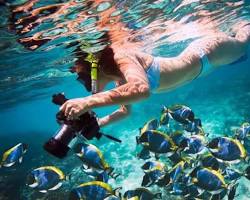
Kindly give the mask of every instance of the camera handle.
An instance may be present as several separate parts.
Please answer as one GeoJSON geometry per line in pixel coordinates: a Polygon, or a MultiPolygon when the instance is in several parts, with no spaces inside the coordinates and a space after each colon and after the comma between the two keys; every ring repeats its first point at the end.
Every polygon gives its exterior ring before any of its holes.
{"type": "MultiPolygon", "coordinates": [[[[61,105],[67,101],[68,100],[70,100],[65,97],[64,93],[57,93],[59,94],[54,94],[52,97],[52,102],[57,105],[61,105]]],[[[100,136],[104,136],[109,139],[114,141],[117,142],[121,143],[122,142],[121,140],[110,135],[99,132],[97,132],[101,135],[100,136]]],[[[79,132],[78,135],[82,135],[80,137],[84,138],[86,140],[88,139],[86,138],[81,134],[79,132]]],[[[101,137],[97,138],[99,139],[101,137]]]]}

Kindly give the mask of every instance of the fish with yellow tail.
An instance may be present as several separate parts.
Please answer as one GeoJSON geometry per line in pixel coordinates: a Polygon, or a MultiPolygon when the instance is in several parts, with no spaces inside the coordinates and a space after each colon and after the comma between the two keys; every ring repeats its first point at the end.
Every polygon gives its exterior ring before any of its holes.
{"type": "Polygon", "coordinates": [[[247,152],[247,155],[250,156],[250,124],[246,122],[242,124],[240,128],[236,130],[235,134],[235,138],[239,140],[243,145],[247,152]]]}
{"type": "Polygon", "coordinates": [[[177,147],[169,136],[162,132],[155,130],[150,130],[142,133],[140,136],[136,137],[137,143],[137,144],[141,144],[143,147],[151,152],[155,153],[156,155],[159,154],[165,154],[168,156],[172,155],[177,149],[177,147]]]}
{"type": "Polygon", "coordinates": [[[109,174],[112,178],[116,178],[120,175],[113,172],[114,169],[106,162],[102,153],[95,145],[84,143],[80,143],[75,146],[74,151],[83,163],[83,170],[86,174],[94,176],[100,181],[108,182],[108,176],[109,174]]]}
{"type": "Polygon", "coordinates": [[[3,153],[2,159],[0,164],[0,168],[3,167],[10,167],[16,164],[17,163],[21,163],[23,159],[24,154],[27,152],[27,145],[28,144],[20,143],[7,150],[3,153]]]}
{"type": "MultiPolygon", "coordinates": [[[[228,186],[225,182],[223,175],[218,171],[210,169],[211,168],[196,167],[189,175],[191,178],[192,176],[191,182],[197,186],[200,190],[207,191],[211,193],[212,194],[218,194],[222,192],[223,190],[228,188],[228,186]]],[[[202,193],[201,191],[199,192],[202,193]]]]}
{"type": "Polygon", "coordinates": [[[141,167],[143,170],[145,174],[143,177],[143,180],[141,186],[146,187],[148,187],[154,184],[155,184],[161,187],[168,185],[170,181],[170,176],[167,172],[167,168],[164,163],[157,161],[148,161],[141,167]]]}
{"type": "Polygon", "coordinates": [[[77,187],[72,190],[70,194],[69,200],[101,200],[108,199],[108,197],[113,196],[120,197],[121,195],[119,191],[122,188],[118,188],[114,190],[112,188],[109,184],[99,181],[91,181],[93,182],[88,182],[81,184],[77,187]]]}
{"type": "Polygon", "coordinates": [[[236,130],[235,134],[235,138],[236,138],[241,141],[243,141],[247,138],[250,138],[250,124],[246,122],[242,124],[241,127],[236,130]]]}
{"type": "Polygon", "coordinates": [[[26,184],[30,187],[35,189],[42,193],[47,193],[48,191],[55,190],[59,189],[62,185],[62,182],[69,179],[68,178],[68,177],[64,175],[64,173],[58,168],[54,166],[42,166],[31,171],[27,178],[26,184]]]}
{"type": "Polygon", "coordinates": [[[171,106],[167,108],[167,107],[164,106],[161,113],[160,122],[161,125],[167,125],[169,121],[169,119],[172,119],[179,123],[183,125],[186,124],[190,123],[188,122],[193,122],[195,116],[193,112],[190,107],[183,105],[178,104],[171,106]]]}
{"type": "Polygon", "coordinates": [[[230,138],[228,137],[219,137],[212,139],[207,145],[209,150],[212,154],[217,159],[222,162],[225,162],[233,164],[234,163],[238,163],[242,160],[245,160],[247,156],[246,150],[243,145],[238,141],[240,140],[230,138]]]}

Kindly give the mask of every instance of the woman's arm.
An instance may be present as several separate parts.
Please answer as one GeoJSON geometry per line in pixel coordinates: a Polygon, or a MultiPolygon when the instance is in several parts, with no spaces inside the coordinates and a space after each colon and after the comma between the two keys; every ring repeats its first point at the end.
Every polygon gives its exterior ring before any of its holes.
{"type": "MultiPolygon", "coordinates": [[[[104,126],[109,124],[110,123],[123,119],[126,117],[130,114],[131,106],[127,105],[121,105],[120,108],[110,114],[98,119],[98,122],[100,126],[104,126]]],[[[116,81],[115,84],[116,87],[118,87],[126,83],[123,81],[116,81]]]]}
{"type": "Polygon", "coordinates": [[[108,91],[98,93],[84,98],[80,98],[69,100],[61,106],[60,110],[64,112],[66,116],[70,119],[74,119],[78,117],[85,112],[94,108],[111,105],[127,105],[131,103],[148,97],[150,93],[149,90],[148,80],[147,79],[146,74],[143,68],[134,64],[130,62],[126,58],[122,58],[118,62],[122,63],[120,69],[120,70],[124,77],[126,81],[126,83],[118,87],[108,91]]]}
{"type": "Polygon", "coordinates": [[[106,116],[98,119],[98,123],[100,127],[107,125],[110,123],[121,120],[122,119],[123,119],[129,115],[130,113],[131,106],[129,105],[121,105],[120,108],[115,111],[109,115],[106,116]]]}

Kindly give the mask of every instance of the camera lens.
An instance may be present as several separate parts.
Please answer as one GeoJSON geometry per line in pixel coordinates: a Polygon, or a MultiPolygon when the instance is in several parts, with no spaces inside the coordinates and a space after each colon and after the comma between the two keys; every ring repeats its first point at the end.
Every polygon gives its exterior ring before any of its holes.
{"type": "Polygon", "coordinates": [[[75,136],[75,132],[73,128],[69,125],[63,124],[61,128],[57,133],[57,134],[44,144],[44,149],[50,153],[51,154],[59,158],[64,158],[67,154],[70,148],[69,149],[68,145],[75,136]]]}
{"type": "Polygon", "coordinates": [[[43,146],[46,151],[55,156],[59,158],[64,158],[67,154],[68,150],[69,152],[69,148],[68,146],[53,138],[52,138],[43,145],[45,146],[43,146]]]}

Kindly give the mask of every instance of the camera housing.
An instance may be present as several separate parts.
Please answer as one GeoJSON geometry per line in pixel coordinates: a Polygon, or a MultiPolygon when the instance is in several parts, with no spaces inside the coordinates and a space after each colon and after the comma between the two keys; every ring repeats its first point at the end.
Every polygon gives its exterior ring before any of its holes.
{"type": "MultiPolygon", "coordinates": [[[[65,116],[63,112],[59,111],[56,115],[57,122],[61,125],[61,127],[57,133],[44,144],[44,149],[51,154],[59,158],[64,158],[67,154],[70,148],[69,145],[74,138],[77,137],[77,133],[81,135],[88,140],[92,140],[95,136],[99,140],[102,135],[103,134],[99,132],[100,128],[97,121],[96,115],[93,111],[89,111],[82,114],[79,118],[79,119],[72,120],[68,120],[66,116],[65,116]]],[[[67,101],[68,99],[61,93],[52,96],[52,102],[57,105],[61,105],[67,101]]]]}

